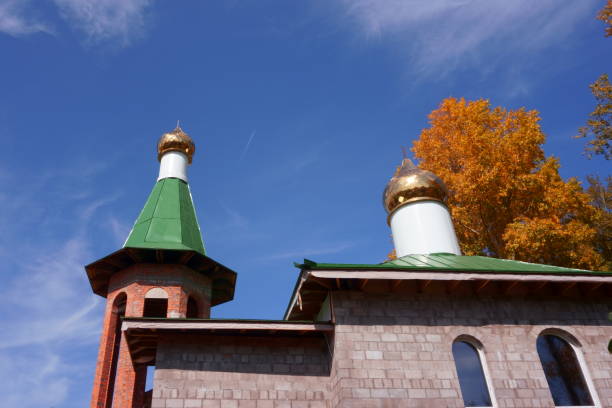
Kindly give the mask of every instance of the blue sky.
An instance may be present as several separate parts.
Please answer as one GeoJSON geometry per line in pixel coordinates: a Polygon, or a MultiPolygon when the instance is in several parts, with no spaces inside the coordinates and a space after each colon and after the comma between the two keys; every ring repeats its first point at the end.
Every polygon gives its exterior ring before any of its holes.
{"type": "Polygon", "coordinates": [[[445,0],[413,1],[335,0],[299,2],[257,0],[241,2],[118,0],[0,0],[0,229],[0,273],[4,283],[0,288],[0,405],[8,407],[82,407],[88,404],[97,352],[104,300],[92,294],[82,266],[119,248],[152,188],[159,168],[154,147],[161,133],[173,128],[178,118],[198,146],[190,171],[190,184],[209,256],[239,272],[235,301],[214,308],[212,317],[281,318],[298,272],[291,264],[305,258],[333,262],[377,262],[384,259],[392,245],[381,202],[382,189],[401,158],[401,146],[409,146],[427,124],[426,116],[446,97],[489,98],[494,106],[540,110],[547,139],[545,153],[559,157],[563,177],[610,174],[609,164],[602,159],[587,160],[582,154],[584,140],[572,139],[595,105],[587,86],[610,67],[612,39],[603,38],[603,24],[593,18],[604,1],[542,0],[537,1],[445,0]]]}

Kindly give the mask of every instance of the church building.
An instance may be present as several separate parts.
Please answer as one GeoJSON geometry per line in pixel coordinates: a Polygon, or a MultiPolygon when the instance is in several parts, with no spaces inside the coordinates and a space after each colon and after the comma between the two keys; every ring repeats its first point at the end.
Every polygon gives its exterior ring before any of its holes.
{"type": "Polygon", "coordinates": [[[93,292],[107,299],[91,403],[92,408],[293,408],[488,407],[612,407],[612,355],[608,349],[612,334],[612,273],[582,270],[461,254],[446,201],[447,191],[442,180],[405,159],[385,188],[383,200],[396,251],[397,259],[374,264],[332,264],[306,260],[297,266],[299,271],[283,320],[210,319],[210,308],[233,299],[237,273],[211,258],[204,247],[188,183],[187,170],[196,150],[192,139],[179,127],[163,135],[158,143],[159,177],[123,247],[85,267],[93,292]],[[146,391],[147,371],[154,373],[153,391],[146,391]]]}

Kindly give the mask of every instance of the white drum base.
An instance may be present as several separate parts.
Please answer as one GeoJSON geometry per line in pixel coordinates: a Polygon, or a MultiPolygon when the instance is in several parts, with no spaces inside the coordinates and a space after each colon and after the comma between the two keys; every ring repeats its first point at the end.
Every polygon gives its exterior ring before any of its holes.
{"type": "Polygon", "coordinates": [[[405,205],[393,213],[390,221],[397,257],[415,254],[450,253],[457,255],[461,255],[458,243],[449,211],[443,203],[435,201],[419,201],[405,205]]]}
{"type": "Polygon", "coordinates": [[[163,155],[160,162],[160,169],[158,179],[158,181],[165,178],[178,178],[188,183],[187,176],[187,172],[188,160],[186,155],[177,151],[170,151],[163,155]]]}

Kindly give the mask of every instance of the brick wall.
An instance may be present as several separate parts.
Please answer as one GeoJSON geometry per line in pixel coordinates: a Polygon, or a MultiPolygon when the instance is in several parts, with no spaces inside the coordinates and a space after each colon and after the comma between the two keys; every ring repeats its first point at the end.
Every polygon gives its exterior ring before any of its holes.
{"type": "Polygon", "coordinates": [[[326,341],[322,338],[267,336],[263,337],[186,335],[163,338],[158,348],[153,401],[154,408],[260,407],[463,407],[463,402],[452,353],[452,342],[460,336],[470,336],[482,344],[498,407],[554,407],[536,348],[536,339],[545,329],[570,334],[579,343],[602,406],[612,408],[612,357],[607,350],[608,341],[612,338],[612,327],[607,319],[609,308],[604,302],[580,300],[456,297],[441,295],[389,295],[358,292],[334,292],[332,300],[336,321],[335,334],[328,339],[334,357],[330,367],[326,341]]]}
{"type": "Polygon", "coordinates": [[[94,382],[91,404],[91,408],[109,408],[112,397],[114,407],[141,407],[144,396],[144,382],[146,378],[146,366],[142,364],[136,365],[132,363],[125,338],[116,338],[117,316],[112,312],[116,298],[125,296],[125,317],[142,317],[146,293],[151,289],[159,287],[164,289],[168,295],[167,317],[186,317],[188,297],[192,296],[198,303],[199,317],[207,318],[210,314],[211,284],[210,279],[183,265],[159,264],[136,264],[113,275],[110,280],[107,301],[94,382]],[[120,341],[116,369],[113,373],[112,361],[117,352],[114,347],[117,341],[120,341]]]}
{"type": "Polygon", "coordinates": [[[482,343],[498,405],[502,407],[550,407],[554,406],[536,349],[536,339],[543,330],[553,328],[565,331],[573,336],[581,343],[587,366],[603,406],[612,406],[612,357],[607,350],[608,341],[612,338],[612,327],[607,319],[608,307],[603,303],[594,303],[566,300],[485,299],[438,296],[412,296],[408,299],[399,295],[377,295],[358,292],[335,292],[333,300],[336,322],[333,369],[337,371],[334,399],[337,407],[463,407],[451,346],[459,335],[470,335],[482,343]]]}
{"type": "Polygon", "coordinates": [[[109,283],[109,300],[115,293],[126,292],[128,296],[128,302],[126,316],[141,317],[143,312],[145,294],[151,289],[158,287],[163,288],[168,294],[168,317],[185,317],[188,297],[193,296],[198,303],[199,317],[206,318],[210,317],[211,283],[210,279],[183,265],[153,264],[136,264],[113,275],[109,283]]]}
{"type": "Polygon", "coordinates": [[[329,353],[325,340],[319,337],[296,337],[268,336],[256,337],[200,335],[176,335],[160,339],[156,364],[152,407],[157,408],[281,408],[300,407],[325,408],[329,399],[329,353]]]}

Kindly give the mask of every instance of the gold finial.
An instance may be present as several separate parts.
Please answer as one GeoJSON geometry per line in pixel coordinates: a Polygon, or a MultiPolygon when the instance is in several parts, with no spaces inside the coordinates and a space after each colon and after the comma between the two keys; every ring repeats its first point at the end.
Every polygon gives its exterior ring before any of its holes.
{"type": "Polygon", "coordinates": [[[410,159],[404,158],[401,165],[398,167],[386,187],[383,194],[383,205],[388,214],[388,223],[394,211],[407,204],[412,202],[429,200],[445,202],[448,194],[448,191],[443,181],[433,173],[419,168],[414,165],[410,159]]]}
{"type": "Polygon", "coordinates": [[[188,163],[191,164],[193,156],[195,152],[195,145],[190,136],[181,129],[180,125],[180,121],[177,121],[177,125],[175,129],[162,135],[158,142],[157,148],[158,152],[158,161],[166,152],[173,151],[183,152],[188,158],[188,163]]]}

